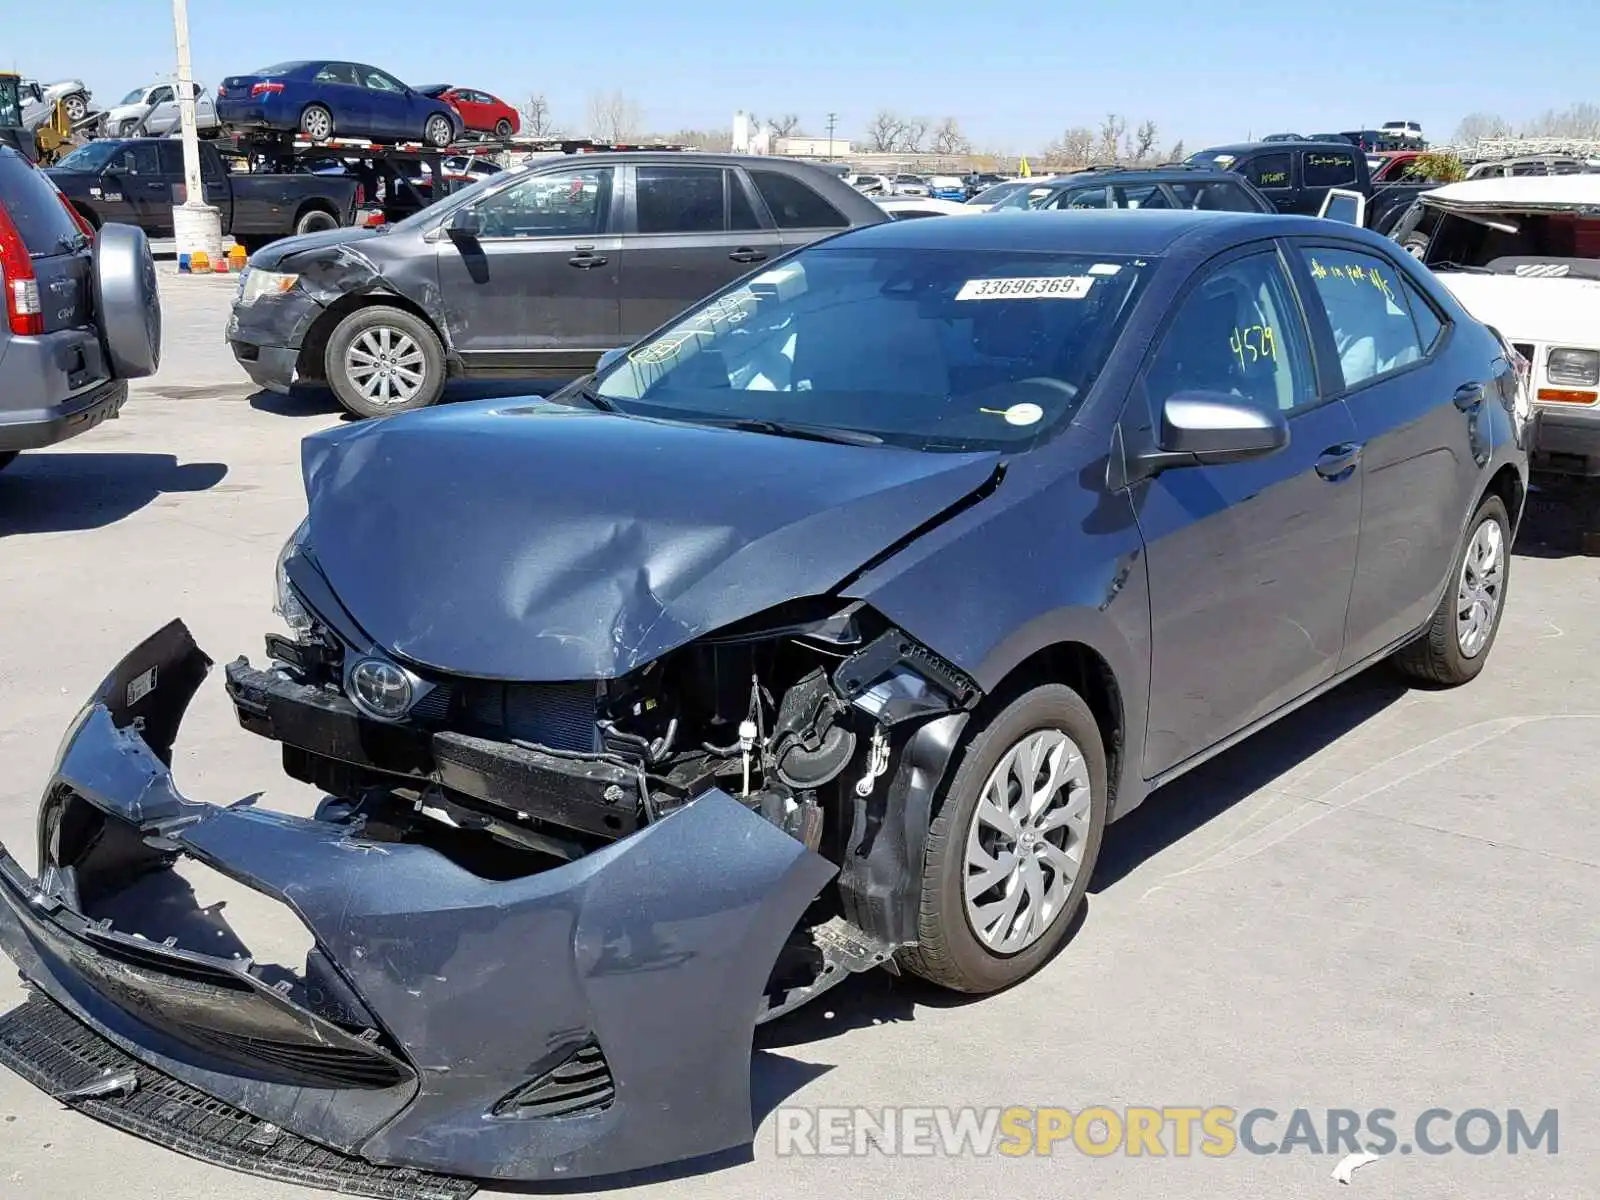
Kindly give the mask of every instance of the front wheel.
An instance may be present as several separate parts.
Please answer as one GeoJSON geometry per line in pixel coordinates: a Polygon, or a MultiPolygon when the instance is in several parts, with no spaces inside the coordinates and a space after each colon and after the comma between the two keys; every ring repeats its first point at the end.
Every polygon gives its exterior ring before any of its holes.
{"type": "Polygon", "coordinates": [[[359,417],[377,417],[434,405],[442,395],[446,376],[443,348],[432,327],[412,313],[385,304],[359,309],[342,320],[328,339],[324,362],[325,378],[343,407],[359,417]]]}
{"type": "Polygon", "coordinates": [[[929,831],[923,874],[917,945],[899,954],[900,965],[930,981],[964,993],[991,993],[1020,981],[1044,963],[1064,939],[1085,893],[1099,850],[1108,812],[1106,759],[1098,725],[1083,699],[1069,687],[1050,683],[1026,692],[988,720],[967,745],[929,831]]]}
{"type": "Polygon", "coordinates": [[[86,118],[88,114],[88,101],[82,93],[74,93],[64,98],[63,103],[67,117],[74,124],[86,118]]]}
{"type": "Polygon", "coordinates": [[[513,132],[511,122],[507,119],[503,118],[496,123],[494,131],[496,136],[502,140],[507,140],[512,136],[513,132]]]}
{"type": "Polygon", "coordinates": [[[300,130],[313,142],[327,141],[333,134],[334,124],[331,113],[326,107],[314,104],[306,107],[300,116],[300,130]]]}
{"type": "Polygon", "coordinates": [[[423,136],[426,143],[437,148],[443,148],[449,146],[454,139],[454,131],[452,123],[449,119],[441,114],[435,114],[430,116],[425,124],[423,136]]]}
{"type": "Polygon", "coordinates": [[[1395,664],[1403,673],[1423,683],[1454,686],[1470,681],[1482,671],[1498,632],[1509,582],[1511,531],[1509,515],[1500,496],[1490,495],[1482,501],[1471,522],[1454,564],[1452,577],[1425,633],[1395,654],[1395,664]]]}

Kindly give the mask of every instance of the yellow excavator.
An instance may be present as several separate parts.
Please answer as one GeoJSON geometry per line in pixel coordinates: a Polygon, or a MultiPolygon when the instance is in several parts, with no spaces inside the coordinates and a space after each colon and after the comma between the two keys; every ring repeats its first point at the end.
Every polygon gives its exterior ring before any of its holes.
{"type": "Polygon", "coordinates": [[[34,161],[47,165],[57,161],[75,147],[72,124],[64,102],[58,101],[46,121],[29,131],[23,123],[22,82],[20,76],[10,72],[0,72],[0,144],[10,145],[34,161]]]}

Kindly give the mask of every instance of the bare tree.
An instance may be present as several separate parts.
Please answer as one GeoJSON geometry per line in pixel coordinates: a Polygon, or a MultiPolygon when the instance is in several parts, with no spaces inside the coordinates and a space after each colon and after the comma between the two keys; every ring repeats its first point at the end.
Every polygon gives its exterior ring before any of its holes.
{"type": "Polygon", "coordinates": [[[961,130],[957,119],[952,116],[943,119],[933,132],[931,147],[934,153],[943,156],[952,156],[971,153],[971,143],[961,130]]]}
{"type": "Polygon", "coordinates": [[[1600,106],[1590,103],[1579,103],[1560,111],[1550,110],[1523,127],[1524,136],[1577,139],[1591,139],[1600,138],[1600,106]]]}
{"type": "Polygon", "coordinates": [[[1103,161],[1112,162],[1118,161],[1121,151],[1121,145],[1126,129],[1126,120],[1115,113],[1106,115],[1100,126],[1099,144],[1094,148],[1097,154],[1103,161]]]}
{"type": "Polygon", "coordinates": [[[692,148],[712,153],[729,153],[732,149],[732,135],[730,130],[701,130],[687,128],[652,136],[648,140],[692,148]]]}
{"type": "Polygon", "coordinates": [[[637,135],[642,125],[642,112],[637,102],[620,91],[597,93],[590,97],[588,104],[589,135],[600,142],[624,142],[637,135]]]}
{"type": "Polygon", "coordinates": [[[918,153],[923,150],[931,122],[926,117],[909,117],[904,120],[899,141],[895,149],[908,153],[918,153]]]}
{"type": "Polygon", "coordinates": [[[1177,163],[1182,162],[1186,155],[1185,142],[1180,138],[1174,145],[1168,153],[1167,157],[1167,161],[1177,163]]]}
{"type": "Polygon", "coordinates": [[[1046,165],[1067,169],[1080,168],[1088,164],[1096,143],[1096,136],[1093,130],[1086,127],[1071,127],[1045,149],[1046,165]]]}
{"type": "Polygon", "coordinates": [[[899,148],[906,129],[905,121],[897,114],[888,109],[878,110],[869,123],[866,132],[866,140],[871,151],[882,153],[890,152],[899,148]]]}
{"type": "Polygon", "coordinates": [[[1158,134],[1156,123],[1152,120],[1146,119],[1139,126],[1136,133],[1132,156],[1134,161],[1142,163],[1151,157],[1153,153],[1158,134]]]}
{"type": "Polygon", "coordinates": [[[1455,132],[1455,140],[1463,145],[1475,143],[1480,139],[1507,136],[1510,132],[1510,127],[1504,119],[1494,114],[1479,112],[1468,115],[1462,119],[1455,132]]]}
{"type": "Polygon", "coordinates": [[[543,93],[531,95],[520,107],[520,112],[523,134],[532,137],[544,137],[555,133],[555,126],[551,116],[550,104],[543,93]]]}
{"type": "Polygon", "coordinates": [[[800,117],[793,113],[787,113],[774,118],[767,124],[774,138],[784,138],[796,136],[800,127],[800,117]]]}

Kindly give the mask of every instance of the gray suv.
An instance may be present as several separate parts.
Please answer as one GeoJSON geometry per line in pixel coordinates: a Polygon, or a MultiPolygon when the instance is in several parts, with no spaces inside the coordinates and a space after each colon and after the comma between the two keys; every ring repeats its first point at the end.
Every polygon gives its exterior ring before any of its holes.
{"type": "Polygon", "coordinates": [[[15,150],[0,145],[0,280],[3,284],[4,321],[0,323],[0,469],[10,464],[20,451],[54,444],[83,432],[118,413],[128,396],[127,379],[152,374],[159,364],[161,324],[154,264],[144,233],[130,226],[108,225],[92,235],[45,174],[15,150]]]}
{"type": "Polygon", "coordinates": [[[571,378],[591,370],[605,351],[630,344],[696,301],[787,251],[848,228],[886,222],[883,210],[826,169],[778,159],[658,152],[565,156],[494,175],[387,229],[346,229],[286,239],[257,252],[243,276],[227,336],[237,359],[256,385],[284,393],[296,382],[327,383],[347,410],[363,417],[433,405],[450,377],[571,378]]]}

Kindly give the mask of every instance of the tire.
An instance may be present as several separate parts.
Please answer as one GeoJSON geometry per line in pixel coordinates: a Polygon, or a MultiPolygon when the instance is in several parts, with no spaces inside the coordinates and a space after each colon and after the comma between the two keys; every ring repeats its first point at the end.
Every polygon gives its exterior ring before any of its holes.
{"type": "Polygon", "coordinates": [[[1413,232],[1405,236],[1401,241],[1402,248],[1420,261],[1424,256],[1430,240],[1428,235],[1413,232]]]}
{"type": "Polygon", "coordinates": [[[423,131],[423,141],[436,148],[447,148],[455,139],[454,125],[449,118],[441,114],[435,113],[426,120],[423,131]]]}
{"type": "Polygon", "coordinates": [[[341,226],[335,216],[320,209],[311,209],[301,215],[296,222],[294,231],[297,236],[337,229],[341,226]]]}
{"type": "Polygon", "coordinates": [[[1428,685],[1457,686],[1473,679],[1482,671],[1496,638],[1505,607],[1510,572],[1511,531],[1508,513],[1500,496],[1490,495],[1482,501],[1468,526],[1440,604],[1423,634],[1396,653],[1394,663],[1406,676],[1428,685]],[[1473,573],[1481,580],[1492,572],[1486,569],[1483,548],[1487,541],[1495,546],[1497,569],[1493,571],[1493,611],[1475,625],[1462,626],[1461,614],[1471,600],[1481,619],[1486,585],[1473,590],[1466,575],[1469,559],[1475,564],[1473,573]],[[1469,638],[1472,628],[1479,632],[1469,638]]]}
{"type": "Polygon", "coordinates": [[[326,141],[334,135],[335,127],[331,111],[319,104],[313,104],[308,106],[301,112],[299,124],[300,131],[313,141],[326,141]]]}
{"type": "MultiPolygon", "coordinates": [[[[1082,901],[1099,851],[1108,812],[1105,752],[1094,716],[1078,694],[1066,686],[1051,683],[1026,692],[988,720],[968,742],[929,831],[923,871],[917,944],[896,956],[902,967],[936,984],[964,993],[989,993],[1011,986],[1039,968],[1061,944],[1082,901]],[[1066,754],[1068,806],[1079,814],[1077,820],[1047,833],[1055,860],[1076,851],[1076,872],[1069,883],[1038,855],[1034,883],[1050,896],[1046,882],[1053,877],[1064,884],[1042,925],[1023,931],[1016,946],[1004,944],[1005,921],[997,922],[988,942],[977,933],[966,896],[969,846],[976,827],[983,851],[1004,862],[1008,837],[978,816],[980,804],[995,773],[1009,798],[1019,783],[1007,770],[1015,750],[1024,755],[1037,738],[1045,742],[1043,765],[1053,768],[1057,752],[1066,754]]],[[[1023,893],[1019,915],[1033,903],[1024,869],[978,897],[1023,893]]],[[[1047,798],[1042,814],[1059,811],[1047,798]]],[[[993,907],[993,899],[975,908],[993,907]]]]}
{"type": "Polygon", "coordinates": [[[502,140],[509,140],[513,135],[513,131],[511,123],[508,119],[501,118],[495,125],[494,130],[496,137],[502,140]]]}
{"type": "Polygon", "coordinates": [[[0,471],[3,471],[17,459],[19,451],[0,451],[0,471]]]}
{"type": "Polygon", "coordinates": [[[438,336],[426,322],[402,309],[385,304],[362,308],[345,317],[331,332],[324,355],[324,377],[344,409],[359,417],[378,417],[427,407],[440,400],[446,379],[444,352],[438,336]],[[366,360],[382,358],[386,344],[390,349],[389,375],[384,376],[380,365],[369,375],[358,373],[369,366],[366,360]],[[414,387],[411,374],[400,374],[409,367],[415,374],[414,387]]]}
{"type": "Polygon", "coordinates": [[[75,124],[88,116],[88,101],[82,93],[74,93],[62,98],[68,120],[75,124]]]}
{"type": "Polygon", "coordinates": [[[101,227],[95,234],[93,257],[95,311],[100,321],[102,342],[110,365],[118,378],[129,379],[153,375],[161,364],[162,324],[158,285],[153,258],[145,232],[135,227],[113,223],[101,227]]]}

